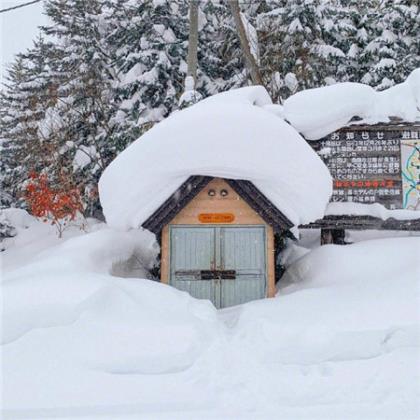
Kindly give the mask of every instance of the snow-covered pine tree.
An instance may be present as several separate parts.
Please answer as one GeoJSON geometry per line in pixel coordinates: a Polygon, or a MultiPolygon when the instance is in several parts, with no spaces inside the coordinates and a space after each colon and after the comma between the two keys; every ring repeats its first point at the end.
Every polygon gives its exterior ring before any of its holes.
{"type": "MultiPolygon", "coordinates": [[[[282,50],[282,44],[284,36],[284,29],[280,30],[279,26],[285,12],[285,6],[286,2],[283,0],[275,0],[271,1],[263,0],[260,9],[260,13],[257,15],[256,20],[260,50],[260,67],[265,84],[274,101],[280,101],[282,95],[281,91],[285,86],[285,78],[287,73],[282,62],[283,51],[282,50]]],[[[297,88],[297,84],[296,75],[293,76],[295,82],[293,86],[289,85],[289,94],[294,93],[297,88]]]]}
{"type": "Polygon", "coordinates": [[[357,0],[339,0],[338,8],[338,12],[336,16],[336,23],[340,28],[339,33],[338,46],[346,54],[344,65],[340,67],[337,81],[342,81],[361,82],[367,71],[372,64],[373,56],[372,51],[366,48],[373,37],[373,29],[376,18],[374,14],[376,0],[372,0],[361,2],[357,0]]]}
{"type": "MultiPolygon", "coordinates": [[[[247,84],[249,80],[249,75],[245,66],[239,40],[230,8],[228,2],[220,1],[208,0],[199,2],[198,7],[199,16],[198,23],[199,29],[198,34],[198,60],[197,79],[194,93],[188,92],[180,98],[184,99],[194,95],[191,102],[196,102],[199,98],[208,96],[223,91],[243,86],[247,84]]],[[[249,29],[250,23],[246,20],[246,29],[249,29]]],[[[186,90],[190,81],[186,79],[186,90]]]]}
{"type": "Polygon", "coordinates": [[[373,52],[374,58],[373,65],[371,65],[364,80],[368,79],[369,83],[379,89],[384,89],[394,85],[403,81],[413,69],[420,65],[420,22],[419,3],[408,0],[387,0],[379,3],[374,16],[376,17],[374,29],[375,35],[367,48],[373,52]]]}
{"type": "Polygon", "coordinates": [[[279,101],[293,93],[297,90],[324,85],[337,73],[337,68],[343,64],[344,52],[335,44],[339,38],[338,34],[339,28],[334,19],[337,15],[338,6],[333,2],[323,2],[319,0],[274,0],[266,3],[268,10],[258,16],[258,30],[261,41],[261,64],[264,77],[274,100],[279,101]]]}
{"type": "MultiPolygon", "coordinates": [[[[45,0],[46,12],[52,24],[42,30],[49,42],[40,40],[28,53],[19,55],[11,70],[9,82],[0,99],[3,185],[4,199],[12,203],[31,169],[47,173],[53,182],[66,178],[83,191],[90,214],[98,203],[96,196],[91,194],[104,167],[122,150],[148,128],[178,108],[179,99],[185,88],[188,31],[188,1],[178,0],[45,0]]],[[[262,0],[258,2],[240,2],[241,14],[264,78],[264,82],[274,100],[280,101],[298,90],[340,81],[358,81],[382,88],[401,81],[414,68],[420,66],[419,5],[409,0],[328,0],[262,0]],[[258,44],[254,35],[257,27],[258,44]]],[[[222,0],[199,0],[199,32],[197,82],[195,88],[203,97],[225,90],[246,85],[249,81],[229,4],[222,0]]]]}
{"type": "MultiPolygon", "coordinates": [[[[146,130],[178,108],[179,100],[185,89],[185,78],[187,71],[187,58],[189,27],[188,17],[189,13],[188,2],[181,0],[146,0],[139,2],[127,0],[117,0],[114,5],[114,13],[108,17],[110,31],[107,41],[115,51],[115,60],[119,81],[115,83],[116,99],[119,109],[112,117],[109,125],[115,127],[115,139],[119,149],[123,149],[146,130]]],[[[198,19],[199,31],[197,82],[195,88],[203,97],[234,87],[243,86],[247,80],[239,44],[227,2],[209,0],[199,3],[199,15],[198,19]]]]}
{"type": "Polygon", "coordinates": [[[0,100],[1,114],[0,126],[2,145],[1,171],[2,175],[2,203],[17,206],[25,206],[22,197],[22,188],[31,171],[41,171],[49,165],[51,156],[51,145],[39,129],[41,123],[45,117],[46,111],[51,104],[51,94],[52,84],[49,76],[48,65],[51,43],[45,41],[40,36],[34,43],[33,47],[25,53],[18,54],[15,61],[11,66],[8,73],[6,85],[2,91],[0,100]]]}
{"type": "Polygon", "coordinates": [[[12,140],[8,138],[7,132],[8,130],[9,120],[8,109],[9,101],[5,93],[0,91],[0,153],[1,157],[0,162],[0,209],[16,205],[16,200],[12,193],[12,188],[15,186],[14,179],[15,160],[13,159],[14,153],[12,140]]]}
{"type": "Polygon", "coordinates": [[[261,64],[267,87],[276,101],[301,89],[320,86],[331,83],[345,81],[362,82],[382,89],[402,81],[412,70],[420,65],[420,37],[416,36],[419,32],[420,19],[419,5],[409,0],[370,0],[363,2],[355,0],[331,0],[327,1],[315,0],[273,0],[265,3],[265,9],[257,16],[259,36],[261,43],[261,64]]]}
{"type": "MultiPolygon", "coordinates": [[[[231,11],[227,2],[221,1],[208,0],[200,3],[199,26],[198,61],[198,88],[202,95],[206,96],[230,89],[241,87],[247,84],[249,80],[249,76],[245,67],[239,40],[235,27],[231,11]]],[[[253,12],[248,6],[248,10],[242,10],[248,19],[252,21],[252,17],[246,13],[253,12]]]]}
{"type": "Polygon", "coordinates": [[[115,138],[118,149],[122,150],[143,132],[168,115],[177,107],[179,96],[183,92],[186,67],[188,28],[188,4],[183,1],[157,0],[146,0],[139,2],[127,0],[117,0],[113,14],[108,17],[110,30],[107,42],[115,47],[115,61],[119,80],[114,84],[118,111],[111,118],[110,125],[115,127],[115,138]]]}
{"type": "Polygon", "coordinates": [[[346,51],[348,48],[348,39],[354,29],[339,0],[329,0],[318,4],[316,17],[319,22],[321,33],[320,37],[322,41],[314,47],[314,53],[319,56],[318,64],[322,66],[320,73],[321,85],[332,84],[337,82],[346,80],[347,68],[346,51]]]}
{"type": "MultiPolygon", "coordinates": [[[[43,76],[49,83],[48,93],[36,96],[49,98],[37,124],[37,135],[49,149],[43,156],[33,152],[29,158],[37,161],[35,171],[48,173],[51,182],[60,183],[64,178],[81,189],[88,205],[87,214],[92,213],[98,198],[90,195],[103,169],[115,155],[155,122],[160,120],[175,110],[184,87],[188,30],[187,23],[187,3],[183,1],[150,0],[139,2],[128,0],[48,0],[45,4],[45,11],[51,23],[41,31],[51,40],[43,76]]],[[[200,26],[198,88],[204,96],[247,83],[238,42],[227,3],[209,1],[200,3],[200,26]]],[[[18,183],[10,181],[10,185],[21,185],[30,165],[21,170],[23,176],[18,183]]],[[[28,106],[23,103],[16,113],[21,119],[28,106]]],[[[19,97],[19,81],[8,92],[19,97]]],[[[33,66],[25,64],[22,71],[33,66]]],[[[14,156],[11,161],[22,162],[14,156]]],[[[26,143],[20,135],[21,144],[26,143]]],[[[5,150],[8,143],[3,140],[5,150]]]]}
{"type": "Polygon", "coordinates": [[[104,42],[106,30],[106,15],[110,13],[111,2],[104,0],[48,0],[45,6],[45,11],[51,22],[49,26],[42,28],[44,32],[55,39],[54,63],[51,67],[51,71],[57,81],[57,102],[50,112],[54,121],[53,127],[49,126],[50,121],[45,121],[49,136],[54,138],[57,147],[56,164],[53,175],[59,183],[64,179],[70,180],[72,186],[77,185],[83,196],[86,207],[86,214],[93,214],[99,203],[96,191],[97,182],[103,170],[118,152],[112,139],[113,129],[108,122],[114,110],[111,84],[115,76],[111,63],[111,53],[104,42]]]}

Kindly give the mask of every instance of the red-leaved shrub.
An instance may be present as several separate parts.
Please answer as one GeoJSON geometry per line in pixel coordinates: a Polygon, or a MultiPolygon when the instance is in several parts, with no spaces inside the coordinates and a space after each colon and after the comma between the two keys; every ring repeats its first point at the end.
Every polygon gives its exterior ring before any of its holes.
{"type": "Polygon", "coordinates": [[[24,197],[30,208],[31,213],[35,216],[41,218],[46,222],[51,222],[51,224],[56,226],[59,238],[61,238],[63,232],[68,223],[76,218],[77,214],[83,212],[83,206],[79,190],[74,187],[51,188],[47,176],[43,174],[39,174],[32,172],[29,176],[29,181],[25,189],[24,197]]]}

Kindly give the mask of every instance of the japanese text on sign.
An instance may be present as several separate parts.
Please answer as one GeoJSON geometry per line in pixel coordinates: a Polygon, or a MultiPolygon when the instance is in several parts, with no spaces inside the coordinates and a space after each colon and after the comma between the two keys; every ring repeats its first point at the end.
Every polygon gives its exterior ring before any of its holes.
{"type": "Polygon", "coordinates": [[[402,130],[397,128],[393,130],[367,130],[359,129],[338,131],[319,141],[317,150],[329,169],[334,180],[334,188],[332,201],[345,201],[365,203],[373,203],[378,202],[389,208],[420,208],[420,139],[418,128],[414,130],[402,130]]]}

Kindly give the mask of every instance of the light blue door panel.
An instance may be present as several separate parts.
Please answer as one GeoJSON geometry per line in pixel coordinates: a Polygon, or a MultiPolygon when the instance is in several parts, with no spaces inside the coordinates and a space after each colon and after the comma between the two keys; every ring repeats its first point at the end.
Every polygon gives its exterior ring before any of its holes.
{"type": "Polygon", "coordinates": [[[170,284],[181,290],[188,292],[195,298],[208,299],[218,308],[231,306],[266,297],[266,251],[265,226],[239,227],[200,227],[172,226],[171,231],[171,275],[170,284]],[[218,273],[219,278],[204,280],[206,276],[203,272],[218,273]]]}
{"type": "Polygon", "coordinates": [[[221,241],[221,251],[222,265],[224,270],[235,270],[235,280],[221,280],[221,306],[226,307],[243,303],[253,300],[266,297],[266,271],[265,238],[265,227],[236,227],[234,228],[222,228],[220,237],[221,241]]]}
{"type": "Polygon", "coordinates": [[[201,270],[211,270],[215,263],[215,235],[214,228],[192,227],[171,227],[171,276],[170,283],[178,289],[190,293],[193,297],[203,299],[208,299],[215,302],[215,287],[214,280],[201,280],[201,270]]]}

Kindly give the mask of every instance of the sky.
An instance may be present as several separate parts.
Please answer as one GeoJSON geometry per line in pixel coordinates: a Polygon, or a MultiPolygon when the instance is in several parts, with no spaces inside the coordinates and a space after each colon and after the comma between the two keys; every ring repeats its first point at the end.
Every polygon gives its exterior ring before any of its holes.
{"type": "MultiPolygon", "coordinates": [[[[38,31],[37,26],[47,24],[47,19],[42,13],[42,1],[32,5],[0,14],[0,58],[1,62],[0,71],[0,81],[4,81],[6,74],[5,70],[8,64],[12,61],[15,54],[24,51],[32,45],[32,41],[37,35],[38,31]]],[[[16,5],[28,2],[28,0],[0,0],[0,9],[8,8],[16,5]]]]}

